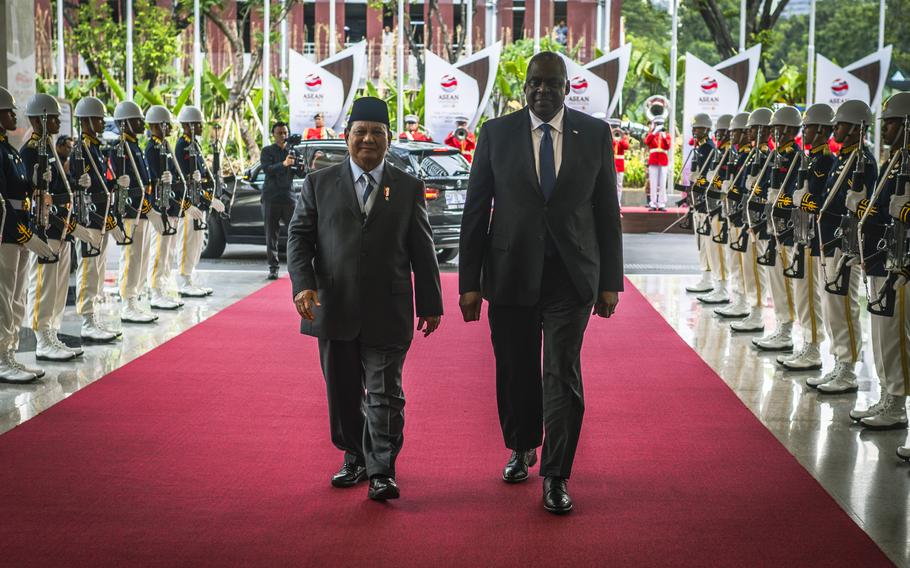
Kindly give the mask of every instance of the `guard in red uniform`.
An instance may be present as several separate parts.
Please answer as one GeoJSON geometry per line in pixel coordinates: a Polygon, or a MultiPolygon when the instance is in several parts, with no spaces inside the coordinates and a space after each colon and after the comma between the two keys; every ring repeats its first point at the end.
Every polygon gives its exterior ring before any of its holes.
{"type": "Polygon", "coordinates": [[[470,132],[467,127],[469,121],[467,117],[461,116],[456,117],[456,129],[449,133],[444,142],[448,146],[458,149],[468,162],[472,162],[474,150],[476,146],[476,139],[473,133],[470,132]]]}
{"type": "Polygon", "coordinates": [[[622,200],[623,184],[625,164],[625,152],[630,148],[628,131],[622,129],[617,125],[613,131],[613,146],[617,185],[617,191],[618,201],[621,206],[622,200]]]}
{"type": "Polygon", "coordinates": [[[324,117],[323,112],[319,112],[314,115],[314,127],[310,127],[305,130],[305,139],[309,140],[316,139],[322,140],[326,139],[337,138],[337,134],[332,129],[325,126],[324,117]]]}
{"type": "Polygon", "coordinates": [[[417,115],[407,115],[405,118],[405,131],[399,134],[399,140],[432,142],[432,138],[427,135],[419,129],[419,121],[417,115]]]}
{"type": "Polygon", "coordinates": [[[664,131],[663,122],[655,121],[651,125],[645,137],[644,142],[649,149],[648,165],[650,188],[650,194],[649,211],[665,211],[667,199],[666,184],[669,161],[670,137],[668,133],[664,131]]]}

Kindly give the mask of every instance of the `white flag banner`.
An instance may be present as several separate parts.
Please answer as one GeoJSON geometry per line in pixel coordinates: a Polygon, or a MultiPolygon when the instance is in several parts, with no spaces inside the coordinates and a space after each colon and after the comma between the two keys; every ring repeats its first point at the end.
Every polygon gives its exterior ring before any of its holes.
{"type": "Polygon", "coordinates": [[[873,109],[877,109],[881,103],[882,93],[890,65],[892,49],[890,45],[844,67],[839,66],[820,54],[816,56],[815,103],[826,103],[835,109],[847,100],[861,100],[870,105],[873,109]]]}
{"type": "Polygon", "coordinates": [[[289,65],[289,97],[290,131],[294,133],[302,133],[306,128],[314,126],[313,116],[319,112],[323,112],[326,125],[340,132],[364,73],[366,61],[366,41],[362,41],[317,64],[294,50],[290,50],[289,65]]]}
{"type": "Polygon", "coordinates": [[[614,115],[621,98],[622,90],[628,71],[630,62],[632,45],[628,43],[586,64],[584,68],[593,73],[598,77],[606,82],[610,96],[606,114],[609,117],[614,115]]]}
{"type": "Polygon", "coordinates": [[[558,53],[565,63],[570,85],[570,90],[565,100],[566,107],[591,115],[600,112],[606,114],[610,104],[610,90],[608,82],[592,71],[582,66],[563,54],[558,53]]]}
{"type": "Polygon", "coordinates": [[[480,99],[473,114],[467,115],[470,119],[468,129],[473,131],[486,108],[496,79],[502,48],[502,42],[497,42],[492,45],[458,61],[454,66],[459,70],[467,74],[477,82],[480,99]]]}
{"type": "Polygon", "coordinates": [[[425,127],[430,137],[437,142],[442,142],[450,131],[455,128],[455,117],[462,116],[472,119],[477,111],[480,100],[480,92],[478,82],[468,74],[426,49],[425,54],[425,127]]]}

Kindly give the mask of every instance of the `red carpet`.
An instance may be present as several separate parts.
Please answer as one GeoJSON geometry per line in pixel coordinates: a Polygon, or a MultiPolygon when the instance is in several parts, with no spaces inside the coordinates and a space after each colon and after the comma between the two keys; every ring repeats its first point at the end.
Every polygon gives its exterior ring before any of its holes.
{"type": "Polygon", "coordinates": [[[271,285],[94,384],[0,438],[0,564],[11,566],[239,566],[878,566],[890,563],[870,540],[634,289],[625,293],[616,319],[591,322],[585,349],[587,414],[571,489],[577,505],[574,514],[560,519],[541,510],[539,478],[516,487],[498,479],[505,458],[496,417],[492,358],[486,324],[465,325],[458,320],[453,274],[444,276],[448,315],[436,336],[416,339],[405,369],[407,430],[398,472],[404,498],[386,505],[368,501],[364,484],[352,490],[333,490],[327,480],[342,460],[329,441],[324,392],[313,340],[299,336],[287,279],[271,285]],[[654,359],[648,345],[665,345],[665,355],[654,359]],[[186,360],[203,366],[202,373],[188,370],[186,360]]]}

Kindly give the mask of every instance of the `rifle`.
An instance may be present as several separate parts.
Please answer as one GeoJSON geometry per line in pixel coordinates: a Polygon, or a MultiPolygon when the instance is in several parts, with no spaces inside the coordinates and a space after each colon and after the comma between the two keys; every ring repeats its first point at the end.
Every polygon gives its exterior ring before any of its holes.
{"type": "MultiPolygon", "coordinates": [[[[202,155],[201,149],[198,145],[195,138],[195,134],[193,134],[190,143],[189,150],[189,154],[193,162],[193,173],[197,172],[201,173],[198,160],[202,155]]],[[[202,182],[198,182],[194,180],[192,181],[191,202],[201,209],[203,197],[202,182]]],[[[207,230],[208,226],[203,216],[203,219],[193,219],[194,230],[207,230]]]]}
{"type": "MultiPolygon", "coordinates": [[[[76,208],[77,212],[77,226],[73,234],[84,243],[82,257],[94,257],[100,255],[100,243],[96,246],[92,241],[89,229],[93,215],[97,216],[96,212],[97,208],[92,199],[89,188],[78,187],[75,194],[77,198],[76,208]]],[[[80,176],[87,172],[82,144],[81,122],[77,120],[77,140],[70,158],[72,172],[78,172],[80,176]]]]}
{"type": "MultiPolygon", "coordinates": [[[[840,227],[835,231],[834,238],[826,243],[823,238],[820,239],[821,263],[825,280],[824,287],[827,292],[838,295],[847,295],[849,289],[850,259],[847,251],[850,244],[845,241],[850,237],[844,231],[849,229],[850,222],[844,223],[843,218],[855,217],[849,210],[847,215],[843,215],[840,227]],[[832,245],[841,249],[842,253],[835,268],[836,273],[834,280],[828,279],[827,265],[825,258],[825,248],[832,245]]],[[[848,175],[852,173],[855,183],[857,170],[862,176],[862,171],[855,167],[865,162],[860,160],[858,154],[863,154],[863,143],[862,138],[856,149],[851,154],[827,196],[817,215],[817,230],[819,235],[823,235],[821,228],[821,219],[830,207],[846,180],[848,175]]]]}
{"type": "MultiPolygon", "coordinates": [[[[168,236],[176,234],[176,226],[171,223],[168,211],[171,201],[175,195],[172,190],[172,184],[163,182],[160,177],[156,183],[155,190],[154,201],[157,208],[160,213],[163,225],[162,236],[168,236]]],[[[168,171],[168,156],[163,135],[162,138],[162,143],[158,144],[159,168],[159,172],[163,173],[168,171]]]]}
{"type": "Polygon", "coordinates": [[[58,212],[60,208],[54,207],[51,213],[53,215],[52,219],[60,228],[61,232],[60,245],[57,254],[58,260],[65,246],[68,233],[73,232],[76,228],[70,223],[73,223],[73,210],[75,206],[74,196],[61,160],[54,145],[48,144],[47,146],[50,150],[54,158],[55,167],[66,192],[64,205],[66,210],[66,216],[61,218],[58,212]]]}
{"type": "MultiPolygon", "coordinates": [[[[46,133],[47,121],[47,114],[43,113],[41,117],[42,130],[38,148],[38,162],[35,174],[36,178],[31,220],[33,234],[47,246],[48,242],[46,231],[50,223],[50,212],[55,208],[49,193],[48,183],[44,178],[49,169],[48,142],[46,133]]],[[[39,256],[37,261],[41,264],[51,264],[59,261],[59,254],[45,257],[39,256]]]]}
{"type": "MultiPolygon", "coordinates": [[[[97,206],[94,201],[98,198],[92,199],[92,204],[94,215],[101,220],[101,242],[103,243],[104,237],[107,233],[109,224],[108,219],[112,212],[111,209],[112,204],[111,193],[107,188],[105,177],[101,173],[99,165],[96,162],[90,150],[82,137],[80,131],[80,138],[78,144],[82,150],[84,156],[90,167],[91,172],[94,173],[99,182],[104,189],[103,194],[103,200],[104,206],[101,213],[97,213],[97,206]]],[[[116,226],[116,219],[112,219],[113,225],[116,226]]],[[[84,256],[97,256],[87,254],[84,256]]],[[[101,254],[99,249],[98,254],[101,254]]]]}
{"type": "MultiPolygon", "coordinates": [[[[794,207],[791,211],[790,226],[794,236],[794,254],[790,265],[784,268],[784,276],[790,278],[805,278],[805,252],[815,235],[815,226],[812,214],[802,210],[800,204],[794,203],[794,207]]],[[[803,150],[800,154],[800,167],[796,187],[808,190],[808,178],[810,164],[808,154],[803,150]]]]}
{"type": "MultiPolygon", "coordinates": [[[[693,213],[693,210],[699,210],[704,203],[706,208],[706,197],[700,197],[696,190],[697,190],[698,181],[704,177],[706,171],[712,162],[712,159],[717,149],[713,147],[705,159],[704,163],[699,165],[694,181],[687,192],[687,197],[690,201],[689,213],[693,213]]],[[[707,230],[704,223],[695,228],[696,233],[704,236],[710,234],[710,224],[707,225],[707,230]]],[[[697,149],[692,152],[697,152],[697,149]]]]}
{"type": "MultiPolygon", "coordinates": [[[[775,216],[775,210],[780,197],[787,186],[795,170],[797,160],[795,155],[788,168],[786,175],[778,187],[774,188],[773,186],[769,188],[769,198],[766,204],[764,214],[766,221],[770,226],[770,232],[769,245],[763,259],[758,259],[758,263],[766,262],[765,266],[774,266],[776,263],[776,258],[777,250],[780,245],[781,240],[785,239],[793,230],[792,225],[789,225],[782,231],[778,228],[775,216]]],[[[772,175],[772,181],[779,172],[780,160],[780,153],[778,153],[778,162],[777,167],[772,175]]]]}
{"type": "MultiPolygon", "coordinates": [[[[212,173],[214,185],[212,194],[214,198],[222,199],[225,191],[222,173],[222,156],[223,150],[218,133],[222,126],[218,123],[213,124],[213,135],[211,143],[212,151],[212,173]]],[[[223,218],[230,219],[230,210],[227,210],[220,214],[223,218]]]]}

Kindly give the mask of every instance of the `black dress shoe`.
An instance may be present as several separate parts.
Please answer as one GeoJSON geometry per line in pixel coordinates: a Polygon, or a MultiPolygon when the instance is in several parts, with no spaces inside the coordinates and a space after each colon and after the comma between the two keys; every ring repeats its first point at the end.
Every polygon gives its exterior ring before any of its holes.
{"type": "Polygon", "coordinates": [[[349,488],[366,479],[366,466],[353,464],[345,463],[341,468],[332,478],[331,482],[334,487],[343,488],[349,488]]]}
{"type": "Polygon", "coordinates": [[[270,280],[274,280],[278,279],[279,275],[277,266],[269,269],[268,279],[270,280]]]}
{"type": "Polygon", "coordinates": [[[503,471],[502,476],[503,480],[508,483],[516,483],[524,481],[528,479],[528,469],[537,462],[536,449],[532,449],[525,451],[513,451],[511,456],[503,471]]]}
{"type": "Polygon", "coordinates": [[[573,503],[567,491],[567,481],[565,478],[551,477],[545,477],[543,484],[543,496],[544,508],[550,512],[558,515],[569,513],[573,507],[573,503]]]}
{"type": "Polygon", "coordinates": [[[370,479],[370,486],[368,492],[368,497],[373,500],[379,501],[383,501],[391,499],[398,499],[401,494],[394,478],[385,476],[375,476],[370,479]]]}

